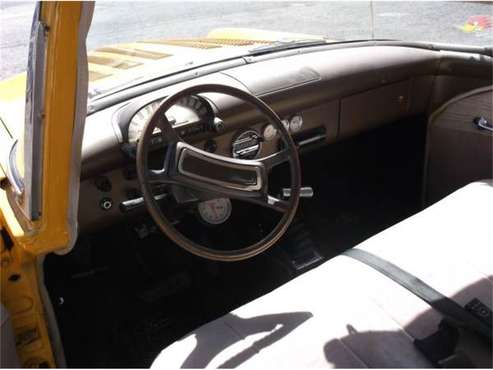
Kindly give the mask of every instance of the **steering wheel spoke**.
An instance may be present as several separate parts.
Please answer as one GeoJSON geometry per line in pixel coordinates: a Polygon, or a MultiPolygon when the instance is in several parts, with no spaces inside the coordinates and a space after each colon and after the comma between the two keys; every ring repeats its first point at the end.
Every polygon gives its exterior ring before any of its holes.
{"type": "Polygon", "coordinates": [[[254,204],[259,205],[266,208],[271,209],[283,214],[288,212],[290,209],[290,204],[288,201],[279,199],[268,194],[260,197],[250,197],[252,198],[244,197],[237,197],[237,199],[250,203],[254,204]]]}
{"type": "Polygon", "coordinates": [[[173,128],[171,123],[169,122],[164,114],[162,114],[157,121],[156,126],[160,129],[161,133],[166,141],[171,144],[173,144],[181,141],[181,139],[178,134],[173,128]]]}
{"type": "Polygon", "coordinates": [[[148,179],[149,183],[156,185],[159,184],[163,184],[172,183],[172,181],[167,172],[165,169],[158,169],[160,170],[153,169],[149,169],[148,174],[148,179]]]}
{"type": "Polygon", "coordinates": [[[289,210],[290,206],[289,202],[284,200],[279,199],[275,197],[268,195],[267,198],[265,206],[268,208],[270,208],[282,213],[286,213],[289,210]]]}
{"type": "Polygon", "coordinates": [[[271,155],[262,158],[258,160],[258,161],[262,162],[268,172],[273,168],[279,165],[288,161],[289,159],[289,152],[287,149],[283,149],[271,155]]]}

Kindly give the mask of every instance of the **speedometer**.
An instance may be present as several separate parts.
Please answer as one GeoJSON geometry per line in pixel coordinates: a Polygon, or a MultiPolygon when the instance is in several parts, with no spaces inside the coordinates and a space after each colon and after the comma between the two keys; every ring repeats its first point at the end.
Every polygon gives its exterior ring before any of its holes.
{"type": "MultiPolygon", "coordinates": [[[[208,102],[203,98],[194,95],[182,98],[166,112],[167,119],[175,126],[184,125],[195,122],[202,121],[206,124],[214,118],[214,113],[208,102]]],[[[159,99],[146,105],[137,111],[133,116],[128,127],[128,143],[136,143],[140,138],[146,123],[150,119],[154,112],[158,109],[162,99],[159,99]]],[[[155,129],[154,134],[158,133],[160,129],[155,129]]]]}
{"type": "MultiPolygon", "coordinates": [[[[141,136],[146,123],[152,115],[158,108],[160,104],[160,101],[155,101],[140,109],[132,118],[128,127],[128,140],[130,143],[134,143],[138,141],[141,136]]],[[[157,128],[157,132],[160,132],[157,128]]]]}
{"type": "Polygon", "coordinates": [[[202,118],[213,112],[209,105],[204,99],[197,96],[192,95],[183,98],[178,101],[176,105],[188,108],[192,111],[196,112],[197,115],[202,118]]]}

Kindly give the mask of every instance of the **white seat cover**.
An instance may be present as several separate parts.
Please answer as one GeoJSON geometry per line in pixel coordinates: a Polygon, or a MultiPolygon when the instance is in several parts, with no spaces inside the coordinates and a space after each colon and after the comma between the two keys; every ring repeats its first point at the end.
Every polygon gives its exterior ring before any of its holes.
{"type": "MultiPolygon", "coordinates": [[[[427,336],[436,331],[441,315],[427,304],[388,278],[364,264],[345,256],[339,256],[221,318],[201,327],[162,351],[153,363],[153,367],[167,368],[243,367],[432,367],[414,346],[413,339],[427,336]]],[[[493,181],[484,181],[468,185],[425,210],[356,246],[375,254],[399,266],[462,305],[476,297],[492,308],[493,268],[493,181]]]]}

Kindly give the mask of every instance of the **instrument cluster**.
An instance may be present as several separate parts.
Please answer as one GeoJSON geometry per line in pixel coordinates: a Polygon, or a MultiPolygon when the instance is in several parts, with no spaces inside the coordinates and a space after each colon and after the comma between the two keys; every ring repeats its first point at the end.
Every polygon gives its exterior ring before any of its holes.
{"type": "MultiPolygon", "coordinates": [[[[212,108],[207,100],[199,96],[188,96],[180,100],[165,113],[167,119],[178,131],[181,137],[185,137],[206,131],[214,124],[214,113],[212,108]]],[[[127,133],[127,140],[129,144],[136,144],[140,138],[147,122],[159,107],[163,99],[159,99],[147,104],[138,110],[132,117],[128,126],[127,133]]],[[[159,133],[159,129],[156,128],[154,134],[159,133]]]]}

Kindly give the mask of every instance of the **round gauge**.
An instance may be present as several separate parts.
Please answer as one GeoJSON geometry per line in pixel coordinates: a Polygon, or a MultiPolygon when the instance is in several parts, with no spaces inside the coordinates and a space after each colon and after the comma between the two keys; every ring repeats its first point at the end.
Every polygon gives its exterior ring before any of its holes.
{"type": "Polygon", "coordinates": [[[270,141],[274,139],[275,138],[277,134],[277,130],[275,126],[273,124],[269,124],[263,128],[263,136],[266,141],[270,141]]]}
{"type": "Polygon", "coordinates": [[[223,223],[228,220],[231,214],[232,208],[231,201],[227,198],[218,198],[199,203],[198,208],[199,214],[203,221],[209,224],[214,225],[218,225],[223,223]]]}
{"type": "MultiPolygon", "coordinates": [[[[171,123],[175,126],[201,121],[205,123],[214,119],[214,113],[211,107],[204,98],[192,95],[181,99],[166,112],[166,116],[171,123]]],[[[142,107],[132,118],[128,127],[128,143],[135,143],[139,140],[145,125],[152,115],[158,108],[162,100],[157,100],[142,107]]],[[[154,134],[158,133],[160,129],[155,129],[154,134]]]]}
{"type": "Polygon", "coordinates": [[[207,116],[212,116],[213,114],[212,109],[208,103],[202,98],[198,96],[190,95],[192,96],[187,96],[179,100],[176,105],[183,107],[188,108],[192,111],[195,112],[198,118],[203,118],[207,116]]]}
{"type": "MultiPolygon", "coordinates": [[[[140,138],[145,125],[154,112],[157,110],[160,104],[159,100],[150,103],[139,110],[132,118],[128,127],[128,142],[133,143],[137,142],[140,138]]],[[[159,129],[156,129],[155,132],[159,132],[159,129]]]]}
{"type": "Polygon", "coordinates": [[[303,120],[301,116],[300,115],[296,115],[292,117],[290,121],[290,128],[292,132],[296,132],[300,130],[303,124],[303,120]]]}
{"type": "Polygon", "coordinates": [[[288,132],[289,132],[290,128],[290,121],[287,119],[282,120],[281,122],[288,132]]]}

